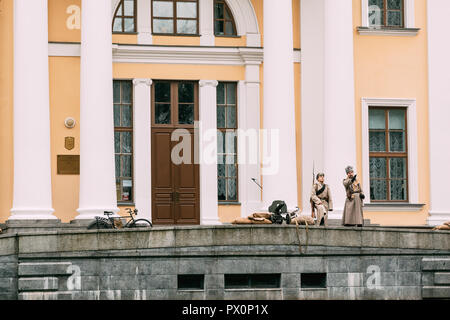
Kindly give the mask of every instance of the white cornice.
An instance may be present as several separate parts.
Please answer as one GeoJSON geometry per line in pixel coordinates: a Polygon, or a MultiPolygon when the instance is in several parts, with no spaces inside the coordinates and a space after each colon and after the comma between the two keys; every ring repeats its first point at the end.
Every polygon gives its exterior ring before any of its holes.
{"type": "MultiPolygon", "coordinates": [[[[142,63],[165,64],[185,64],[208,65],[259,65],[263,62],[264,52],[264,48],[242,47],[236,47],[176,46],[136,45],[112,44],[113,61],[117,63],[142,63]]],[[[49,43],[49,56],[72,57],[79,57],[81,50],[79,43],[49,43]]],[[[293,54],[293,62],[298,63],[302,60],[300,50],[295,50],[293,54]]]]}

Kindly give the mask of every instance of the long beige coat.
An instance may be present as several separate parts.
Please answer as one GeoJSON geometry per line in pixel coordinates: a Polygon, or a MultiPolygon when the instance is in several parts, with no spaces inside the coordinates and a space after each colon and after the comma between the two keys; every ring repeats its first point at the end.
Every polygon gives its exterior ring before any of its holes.
{"type": "Polygon", "coordinates": [[[342,225],[363,225],[363,201],[360,197],[360,194],[364,194],[359,182],[356,180],[352,183],[350,178],[343,179],[343,184],[346,190],[346,199],[343,214],[342,225]]]}
{"type": "Polygon", "coordinates": [[[325,184],[325,188],[323,192],[318,195],[315,193],[323,187],[323,184],[316,182],[313,186],[311,190],[310,200],[312,204],[317,210],[317,217],[316,224],[319,225],[323,217],[324,219],[324,224],[327,225],[328,215],[328,211],[333,209],[333,205],[331,193],[329,186],[325,184]]]}

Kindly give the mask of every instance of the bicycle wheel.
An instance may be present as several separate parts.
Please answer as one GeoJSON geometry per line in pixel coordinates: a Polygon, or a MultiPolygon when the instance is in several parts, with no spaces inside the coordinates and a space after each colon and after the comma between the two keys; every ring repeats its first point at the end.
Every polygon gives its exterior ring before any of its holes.
{"type": "Polygon", "coordinates": [[[146,219],[138,219],[131,223],[130,223],[128,227],[131,228],[144,227],[152,227],[152,223],[146,219]]]}
{"type": "Polygon", "coordinates": [[[96,229],[113,229],[112,225],[109,223],[103,220],[95,220],[88,225],[87,229],[91,229],[89,230],[96,229]]]}

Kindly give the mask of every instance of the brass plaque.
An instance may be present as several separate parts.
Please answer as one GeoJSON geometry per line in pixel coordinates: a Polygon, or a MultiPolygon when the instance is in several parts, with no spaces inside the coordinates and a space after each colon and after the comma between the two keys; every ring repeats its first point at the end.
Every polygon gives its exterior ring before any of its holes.
{"type": "Polygon", "coordinates": [[[78,155],[57,155],[57,174],[60,175],[79,175],[80,173],[80,156],[78,155]]]}
{"type": "Polygon", "coordinates": [[[75,146],[75,138],[73,137],[65,137],[65,148],[68,150],[72,150],[75,146]]]}

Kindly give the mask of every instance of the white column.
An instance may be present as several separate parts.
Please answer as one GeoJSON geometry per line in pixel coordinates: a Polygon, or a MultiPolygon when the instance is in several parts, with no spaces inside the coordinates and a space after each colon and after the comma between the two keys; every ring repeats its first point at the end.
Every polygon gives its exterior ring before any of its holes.
{"type": "Polygon", "coordinates": [[[138,217],[147,219],[151,221],[151,210],[152,206],[151,199],[152,194],[151,175],[151,91],[152,79],[133,79],[134,89],[134,151],[134,200],[136,208],[139,210],[138,217]]]}
{"type": "Polygon", "coordinates": [[[113,107],[112,66],[112,39],[110,14],[111,10],[111,0],[82,0],[81,57],[80,128],[80,183],[79,206],[77,219],[90,219],[98,215],[103,216],[104,211],[118,212],[115,182],[113,107]]]}
{"type": "Polygon", "coordinates": [[[263,185],[263,195],[264,209],[274,200],[284,200],[291,209],[298,204],[297,191],[296,144],[294,85],[293,42],[292,0],[282,0],[278,1],[264,0],[264,123],[263,128],[267,133],[269,143],[263,143],[263,154],[270,154],[272,162],[269,170],[266,159],[263,159],[263,185]],[[278,132],[278,140],[276,134],[278,132]]]}
{"type": "Polygon", "coordinates": [[[200,176],[200,209],[201,225],[219,224],[218,209],[217,162],[217,103],[216,98],[218,81],[214,80],[201,80],[199,83],[199,110],[200,132],[199,142],[200,176]]]}
{"type": "Polygon", "coordinates": [[[333,193],[334,211],[330,214],[330,218],[341,218],[345,199],[345,192],[342,181],[345,176],[345,167],[350,164],[356,168],[356,151],[354,77],[352,8],[352,0],[302,0],[301,16],[302,20],[302,132],[303,179],[302,188],[304,210],[309,210],[309,196],[312,180],[312,163],[314,159],[316,171],[324,171],[327,182],[330,186],[333,193]]]}
{"type": "Polygon", "coordinates": [[[330,214],[330,218],[341,218],[346,196],[342,182],[345,175],[345,167],[349,165],[354,166],[356,172],[361,180],[361,172],[357,172],[356,163],[356,130],[354,80],[353,30],[352,0],[344,0],[338,1],[326,0],[325,4],[324,61],[325,75],[324,88],[325,92],[324,99],[324,167],[327,182],[330,186],[333,193],[334,211],[330,214]]]}
{"type": "Polygon", "coordinates": [[[52,213],[51,174],[50,131],[49,98],[48,35],[48,5],[47,0],[37,0],[33,1],[21,0],[14,0],[14,173],[13,206],[9,220],[20,219],[24,220],[49,219],[57,219],[52,213]]]}
{"type": "Polygon", "coordinates": [[[152,44],[152,32],[151,28],[152,24],[152,12],[151,1],[147,0],[137,0],[137,24],[138,40],[138,44],[152,44]]]}
{"type": "Polygon", "coordinates": [[[200,20],[199,28],[201,37],[200,38],[200,46],[214,46],[215,42],[214,33],[214,0],[199,0],[199,22],[200,20]]]}
{"type": "Polygon", "coordinates": [[[259,63],[246,64],[246,81],[239,81],[238,88],[238,123],[239,127],[238,134],[239,184],[239,197],[241,204],[241,215],[245,217],[253,213],[261,210],[261,190],[259,186],[252,181],[253,177],[260,185],[261,183],[259,132],[260,128],[260,90],[259,71],[260,67],[259,63]]]}
{"type": "Polygon", "coordinates": [[[428,30],[428,55],[429,77],[429,133],[430,185],[430,215],[428,219],[428,225],[439,225],[446,221],[450,221],[450,203],[448,200],[448,183],[450,180],[450,148],[448,148],[448,139],[450,136],[450,127],[448,123],[450,116],[450,62],[448,58],[448,53],[450,49],[450,43],[447,41],[443,41],[448,35],[450,28],[446,14],[450,9],[450,1],[446,0],[433,0],[427,2],[428,8],[427,12],[428,30]]]}

